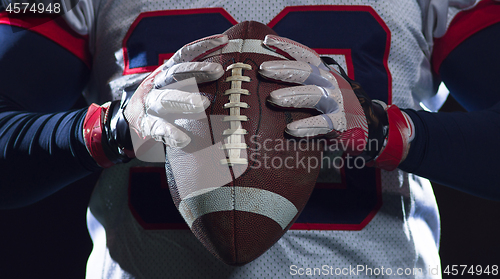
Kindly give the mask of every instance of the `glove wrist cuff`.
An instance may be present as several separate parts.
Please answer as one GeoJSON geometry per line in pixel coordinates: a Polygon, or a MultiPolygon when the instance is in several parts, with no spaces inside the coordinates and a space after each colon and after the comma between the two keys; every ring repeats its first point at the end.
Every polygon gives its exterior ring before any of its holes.
{"type": "Polygon", "coordinates": [[[103,120],[108,109],[110,103],[104,104],[102,107],[94,103],[89,106],[83,125],[83,134],[86,147],[89,153],[99,166],[106,168],[113,166],[115,164],[110,160],[108,159],[103,148],[103,142],[106,138],[103,138],[103,120]]]}
{"type": "Polygon", "coordinates": [[[118,163],[124,163],[130,161],[134,156],[132,148],[128,148],[131,143],[128,125],[121,114],[120,103],[119,101],[105,103],[101,106],[94,104],[89,106],[83,125],[83,131],[84,139],[87,150],[98,165],[104,168],[108,168],[118,163]]]}
{"type": "Polygon", "coordinates": [[[135,156],[131,139],[129,126],[123,114],[123,108],[120,101],[113,101],[110,105],[105,117],[104,122],[104,131],[106,135],[107,141],[109,143],[110,151],[122,162],[128,162],[130,159],[135,157],[135,156]]]}
{"type": "Polygon", "coordinates": [[[389,105],[386,109],[388,121],[388,134],[386,139],[386,143],[377,157],[372,162],[373,166],[386,170],[391,171],[397,168],[400,163],[405,159],[408,153],[410,142],[413,137],[414,131],[413,124],[409,116],[404,113],[396,105],[389,105]]]}

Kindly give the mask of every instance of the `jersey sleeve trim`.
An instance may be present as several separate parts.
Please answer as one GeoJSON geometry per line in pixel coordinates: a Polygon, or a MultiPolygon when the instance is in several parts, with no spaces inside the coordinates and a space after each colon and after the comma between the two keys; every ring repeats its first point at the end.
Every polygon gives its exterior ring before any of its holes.
{"type": "Polygon", "coordinates": [[[434,47],[432,59],[432,68],[435,74],[439,74],[439,70],[442,63],[449,54],[459,45],[468,38],[474,34],[496,23],[500,22],[500,3],[493,0],[483,0],[472,9],[461,12],[454,17],[447,31],[443,37],[436,38],[434,42],[434,47]]]}
{"type": "Polygon", "coordinates": [[[60,16],[56,17],[48,15],[40,16],[23,14],[23,15],[10,14],[6,12],[0,12],[0,24],[4,24],[23,28],[39,34],[53,41],[76,56],[90,68],[91,62],[91,56],[88,45],[88,35],[80,35],[71,29],[60,16]]]}

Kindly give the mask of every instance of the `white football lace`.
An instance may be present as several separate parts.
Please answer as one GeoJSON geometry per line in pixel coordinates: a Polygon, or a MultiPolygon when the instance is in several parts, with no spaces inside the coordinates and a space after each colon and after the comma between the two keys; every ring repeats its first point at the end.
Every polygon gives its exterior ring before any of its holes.
{"type": "Polygon", "coordinates": [[[231,82],[231,88],[225,91],[224,95],[229,95],[229,103],[224,104],[224,108],[229,109],[229,116],[224,117],[223,121],[230,122],[230,128],[223,131],[223,135],[229,135],[226,142],[221,149],[226,149],[228,158],[221,160],[221,164],[227,164],[230,166],[237,164],[242,164],[247,165],[249,161],[245,158],[241,158],[241,150],[249,148],[244,141],[242,143],[243,135],[247,134],[246,130],[242,128],[241,121],[248,121],[248,117],[240,114],[240,108],[249,108],[248,104],[240,101],[240,95],[250,95],[249,91],[241,88],[242,82],[250,82],[250,77],[246,76],[243,76],[243,70],[250,70],[252,69],[251,65],[240,63],[236,63],[228,66],[227,71],[231,70],[231,75],[226,80],[226,82],[231,82]]]}

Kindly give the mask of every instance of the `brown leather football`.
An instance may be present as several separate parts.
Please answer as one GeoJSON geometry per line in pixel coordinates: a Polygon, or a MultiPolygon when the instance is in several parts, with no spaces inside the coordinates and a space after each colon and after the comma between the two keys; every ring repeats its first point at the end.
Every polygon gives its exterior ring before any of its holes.
{"type": "Polygon", "coordinates": [[[226,263],[232,265],[242,265],[255,259],[268,250],[287,230],[294,222],[306,204],[313,189],[318,175],[321,156],[321,146],[316,141],[298,140],[287,137],[284,132],[286,125],[292,121],[310,116],[309,113],[280,110],[269,105],[266,100],[271,91],[291,85],[282,84],[264,79],[258,74],[260,63],[272,60],[282,60],[286,58],[264,47],[262,42],[267,34],[276,34],[272,29],[258,22],[242,22],[226,31],[230,41],[228,45],[204,58],[203,61],[217,62],[223,66],[225,73],[219,80],[199,86],[199,91],[210,99],[211,104],[206,112],[208,116],[176,121],[191,137],[191,143],[184,149],[167,148],[167,175],[172,196],[177,207],[194,234],[210,252],[226,263]]]}

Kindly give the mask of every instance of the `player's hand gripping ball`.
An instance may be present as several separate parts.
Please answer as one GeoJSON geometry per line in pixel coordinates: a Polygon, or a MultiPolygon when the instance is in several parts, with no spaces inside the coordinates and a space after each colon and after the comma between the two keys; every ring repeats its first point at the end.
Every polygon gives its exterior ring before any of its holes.
{"type": "Polygon", "coordinates": [[[148,76],[139,86],[132,86],[125,89],[121,101],[108,102],[102,106],[94,104],[89,107],[84,123],[84,137],[88,151],[98,164],[103,167],[110,167],[117,163],[127,162],[134,157],[144,161],[155,162],[164,162],[163,144],[174,147],[182,148],[189,144],[191,138],[175,125],[175,121],[183,115],[203,113],[209,104],[208,99],[197,92],[196,84],[215,80],[222,76],[224,72],[220,64],[203,62],[191,62],[199,57],[223,47],[227,42],[227,36],[218,35],[201,39],[186,45],[179,50],[165,63],[148,76]],[[180,82],[191,78],[192,82],[180,82]]]}
{"type": "Polygon", "coordinates": [[[293,61],[270,61],[262,63],[260,73],[267,78],[299,85],[273,91],[270,95],[269,102],[277,106],[288,108],[301,108],[314,109],[322,114],[296,121],[287,125],[286,132],[295,137],[308,137],[323,136],[333,139],[330,143],[335,144],[335,148],[341,149],[345,152],[354,155],[360,155],[367,161],[367,165],[374,166],[388,170],[394,170],[405,158],[409,149],[409,143],[414,135],[414,129],[411,119],[395,105],[387,106],[384,102],[377,100],[371,100],[359,83],[354,81],[348,77],[340,66],[332,59],[327,57],[322,59],[315,51],[292,40],[273,35],[268,35],[264,42],[266,46],[287,57],[293,61]],[[333,68],[334,63],[338,66],[338,71],[333,68]]]}
{"type": "Polygon", "coordinates": [[[345,79],[334,69],[327,66],[316,52],[308,47],[289,39],[269,34],[265,39],[264,44],[271,49],[288,57],[290,61],[272,61],[264,62],[260,67],[260,74],[270,79],[299,85],[276,90],[271,93],[268,101],[274,105],[286,108],[303,108],[316,110],[322,114],[295,121],[287,125],[286,132],[295,137],[305,137],[326,136],[337,139],[340,147],[351,154],[358,155],[364,150],[368,137],[368,126],[364,111],[349,82],[345,79]]]}
{"type": "Polygon", "coordinates": [[[174,87],[167,88],[177,82],[191,78],[195,78],[197,84],[216,80],[222,76],[224,72],[220,64],[207,62],[192,62],[203,56],[220,48],[227,44],[227,35],[215,35],[198,40],[182,47],[166,62],[147,77],[140,85],[127,102],[124,111],[125,117],[133,131],[140,137],[144,139],[151,138],[172,147],[182,148],[188,145],[191,140],[189,136],[174,124],[175,120],[180,118],[181,114],[194,114],[203,112],[210,104],[208,99],[197,92],[189,92],[174,87]]]}

